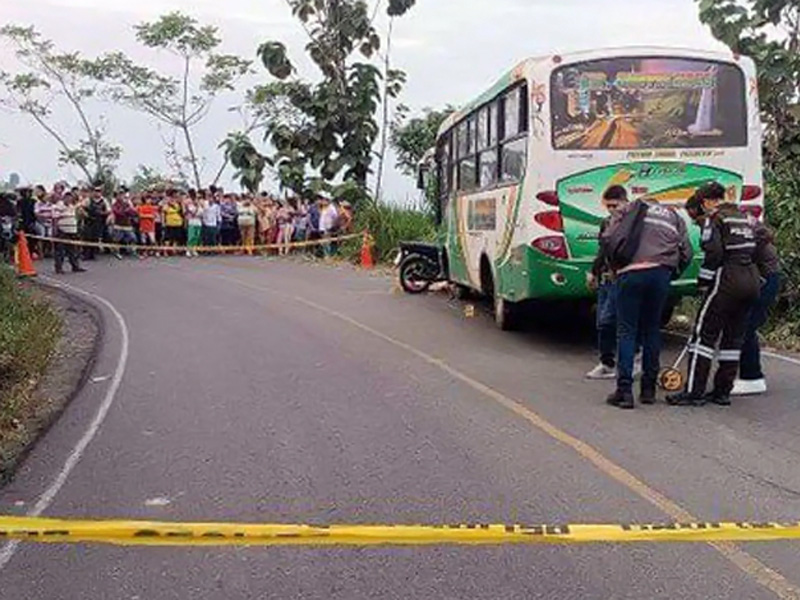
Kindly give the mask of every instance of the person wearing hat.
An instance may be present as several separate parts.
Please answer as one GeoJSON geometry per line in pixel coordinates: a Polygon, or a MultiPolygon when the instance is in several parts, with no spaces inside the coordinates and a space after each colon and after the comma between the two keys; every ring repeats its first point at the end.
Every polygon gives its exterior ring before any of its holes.
{"type": "Polygon", "coordinates": [[[738,206],[728,200],[727,190],[716,181],[701,187],[687,205],[687,212],[697,222],[702,222],[702,248],[705,254],[698,281],[698,285],[704,296],[694,327],[689,353],[690,358],[687,384],[683,392],[667,397],[667,403],[679,406],[696,406],[711,402],[723,406],[730,406],[730,397],[738,371],[747,318],[759,295],[760,285],[759,271],[756,265],[757,242],[755,229],[751,220],[740,212],[738,206]],[[713,390],[707,394],[707,384],[719,341],[720,349],[717,355],[719,365],[714,380],[713,390]]]}

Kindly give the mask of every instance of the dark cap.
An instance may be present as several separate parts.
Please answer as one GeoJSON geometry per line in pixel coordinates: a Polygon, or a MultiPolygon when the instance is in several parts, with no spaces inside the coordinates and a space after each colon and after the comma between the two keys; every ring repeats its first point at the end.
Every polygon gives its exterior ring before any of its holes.
{"type": "Polygon", "coordinates": [[[714,181],[705,184],[700,187],[695,194],[701,202],[706,200],[717,201],[723,201],[726,197],[726,189],[718,182],[714,181]]]}

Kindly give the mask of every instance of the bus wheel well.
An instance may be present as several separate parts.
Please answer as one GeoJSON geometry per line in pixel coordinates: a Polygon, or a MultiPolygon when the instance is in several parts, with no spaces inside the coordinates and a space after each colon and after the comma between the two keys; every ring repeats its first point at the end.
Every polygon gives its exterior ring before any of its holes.
{"type": "Polygon", "coordinates": [[[482,254],[480,262],[480,281],[482,293],[491,299],[494,299],[495,287],[494,277],[490,262],[486,254],[482,254]]]}

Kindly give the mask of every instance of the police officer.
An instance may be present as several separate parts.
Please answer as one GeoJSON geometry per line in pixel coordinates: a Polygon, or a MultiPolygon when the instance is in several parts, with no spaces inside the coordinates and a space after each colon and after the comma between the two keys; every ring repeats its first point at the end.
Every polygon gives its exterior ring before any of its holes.
{"type": "Polygon", "coordinates": [[[752,220],[740,213],[736,205],[726,201],[726,189],[717,182],[703,185],[686,208],[696,221],[702,220],[702,248],[706,255],[700,271],[698,284],[704,296],[696,321],[690,349],[690,359],[687,385],[684,392],[667,397],[667,402],[672,405],[702,405],[709,401],[724,406],[730,405],[730,396],[738,370],[747,317],[759,294],[760,285],[759,272],[755,262],[757,246],[755,229],[752,220]],[[707,383],[715,353],[715,348],[720,337],[719,365],[711,394],[706,394],[707,383]],[[700,206],[703,214],[697,215],[700,206]]]}

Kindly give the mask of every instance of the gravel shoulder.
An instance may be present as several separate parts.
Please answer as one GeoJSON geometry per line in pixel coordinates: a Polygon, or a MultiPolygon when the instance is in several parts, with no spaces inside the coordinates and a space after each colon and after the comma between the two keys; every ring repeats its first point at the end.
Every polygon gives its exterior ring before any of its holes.
{"type": "Polygon", "coordinates": [[[62,334],[46,370],[38,382],[32,382],[32,390],[24,396],[17,407],[9,429],[0,436],[0,486],[13,478],[15,470],[40,437],[48,430],[87,381],[102,341],[102,319],[98,311],[88,303],[47,286],[38,286],[35,293],[49,302],[62,321],[62,334]]]}

